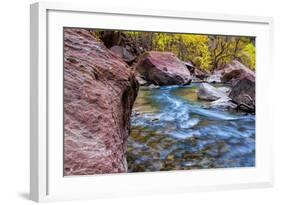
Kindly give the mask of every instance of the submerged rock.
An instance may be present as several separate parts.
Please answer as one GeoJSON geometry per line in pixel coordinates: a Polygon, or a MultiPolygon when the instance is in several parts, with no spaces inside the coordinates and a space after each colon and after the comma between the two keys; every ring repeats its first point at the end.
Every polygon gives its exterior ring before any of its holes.
{"type": "Polygon", "coordinates": [[[130,127],[130,118],[133,104],[138,91],[138,85],[133,72],[123,61],[111,52],[87,30],[81,29],[64,29],[65,42],[64,47],[64,175],[86,175],[123,172],[127,172],[127,164],[125,154],[130,127]]]}
{"type": "Polygon", "coordinates": [[[186,67],[174,54],[170,52],[165,52],[151,51],[145,53],[139,57],[139,59],[136,65],[136,68],[143,77],[149,82],[153,84],[160,85],[173,85],[186,84],[191,82],[191,76],[189,71],[186,67]]]}
{"type": "Polygon", "coordinates": [[[198,92],[197,94],[199,99],[203,100],[212,101],[217,100],[224,97],[227,97],[227,94],[218,89],[207,83],[201,83],[201,85],[199,87],[198,92]]]}
{"type": "Polygon", "coordinates": [[[218,87],[217,89],[222,92],[226,94],[227,95],[229,95],[231,91],[231,88],[227,87],[218,87]]]}
{"type": "Polygon", "coordinates": [[[210,102],[208,106],[209,108],[224,109],[222,110],[227,109],[234,109],[238,106],[236,104],[232,102],[231,98],[227,97],[223,97],[219,99],[214,101],[210,102]]]}
{"type": "Polygon", "coordinates": [[[160,86],[152,84],[151,84],[146,88],[151,89],[156,89],[160,87],[160,86]]]}

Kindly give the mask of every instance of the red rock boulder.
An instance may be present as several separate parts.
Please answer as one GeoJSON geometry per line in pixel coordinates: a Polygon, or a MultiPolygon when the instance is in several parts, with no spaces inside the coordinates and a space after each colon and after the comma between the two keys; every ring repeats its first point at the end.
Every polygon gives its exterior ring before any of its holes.
{"type": "Polygon", "coordinates": [[[244,76],[237,80],[233,85],[232,91],[230,92],[229,96],[238,106],[241,105],[245,106],[253,110],[255,109],[255,78],[251,75],[244,75],[244,76]]]}
{"type": "Polygon", "coordinates": [[[255,78],[255,72],[250,69],[244,65],[240,62],[236,60],[234,60],[229,64],[228,64],[221,70],[220,71],[222,78],[221,77],[222,82],[232,82],[232,83],[238,79],[240,79],[247,75],[247,76],[251,76],[255,78]]]}
{"type": "Polygon", "coordinates": [[[88,31],[83,29],[65,29],[64,32],[64,175],[86,175],[125,172],[127,171],[127,164],[125,155],[127,140],[130,128],[130,118],[132,107],[138,91],[138,84],[130,67],[110,51],[88,31]]]}
{"type": "Polygon", "coordinates": [[[187,84],[191,82],[191,76],[189,71],[182,61],[179,60],[174,54],[170,52],[165,52],[152,51],[144,53],[142,56],[140,56],[138,61],[136,67],[140,74],[144,77],[147,82],[159,85],[170,85],[183,84],[187,84]]]}

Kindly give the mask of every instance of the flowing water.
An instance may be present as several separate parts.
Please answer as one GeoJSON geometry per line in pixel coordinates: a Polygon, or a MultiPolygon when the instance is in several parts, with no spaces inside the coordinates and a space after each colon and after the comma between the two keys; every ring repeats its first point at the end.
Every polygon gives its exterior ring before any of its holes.
{"type": "Polygon", "coordinates": [[[255,166],[255,116],[234,111],[223,111],[214,109],[206,108],[206,102],[197,99],[197,94],[198,84],[192,84],[187,86],[162,86],[157,89],[150,89],[141,87],[134,105],[131,121],[131,133],[128,141],[127,158],[129,172],[194,169],[215,168],[242,167],[248,167],[255,166]]]}

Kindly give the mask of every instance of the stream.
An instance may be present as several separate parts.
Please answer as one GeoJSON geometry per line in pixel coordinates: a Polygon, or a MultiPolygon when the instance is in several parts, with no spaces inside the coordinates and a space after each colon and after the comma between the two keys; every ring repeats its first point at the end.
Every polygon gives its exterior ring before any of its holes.
{"type": "Polygon", "coordinates": [[[146,87],[141,87],[134,105],[131,120],[131,132],[128,141],[128,146],[126,155],[128,164],[128,172],[139,172],[169,170],[178,170],[237,167],[250,167],[255,166],[255,115],[246,114],[233,111],[223,111],[214,109],[206,108],[207,102],[198,100],[197,97],[197,92],[199,84],[194,83],[187,86],[162,86],[159,88],[150,89],[146,87]]]}

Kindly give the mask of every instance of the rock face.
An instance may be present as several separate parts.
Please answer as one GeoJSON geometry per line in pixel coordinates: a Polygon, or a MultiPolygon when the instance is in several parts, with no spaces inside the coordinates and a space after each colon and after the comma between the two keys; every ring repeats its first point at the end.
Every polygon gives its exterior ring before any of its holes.
{"type": "Polygon", "coordinates": [[[229,82],[233,83],[238,79],[240,79],[247,75],[247,76],[251,76],[255,78],[255,72],[250,69],[238,61],[237,60],[233,60],[231,63],[226,65],[221,71],[222,78],[222,82],[229,82]]]}
{"type": "Polygon", "coordinates": [[[203,83],[199,86],[198,93],[198,98],[202,100],[213,101],[220,99],[220,98],[227,97],[227,94],[224,92],[218,89],[207,83],[203,83]]]}
{"type": "Polygon", "coordinates": [[[112,51],[120,57],[127,63],[130,64],[135,60],[136,56],[131,53],[133,52],[131,52],[125,48],[121,46],[114,46],[109,49],[112,51]]]}
{"type": "Polygon", "coordinates": [[[64,40],[64,175],[86,175],[108,173],[126,172],[127,168],[127,164],[125,155],[126,147],[126,141],[129,134],[130,124],[130,118],[132,107],[138,91],[138,84],[131,69],[119,58],[107,49],[102,42],[96,40],[89,31],[81,29],[64,29],[64,40]]]}
{"type": "Polygon", "coordinates": [[[138,46],[137,46],[135,42],[129,36],[122,32],[118,31],[111,31],[107,30],[109,31],[101,31],[99,34],[101,39],[104,43],[107,48],[109,48],[116,54],[122,58],[127,64],[132,65],[135,61],[137,56],[138,56],[144,51],[138,46]]]}
{"type": "Polygon", "coordinates": [[[139,57],[136,67],[140,74],[145,77],[145,80],[151,83],[158,85],[170,85],[183,84],[187,84],[191,82],[191,76],[189,71],[186,67],[173,53],[169,52],[163,52],[151,51],[145,53],[139,57]]]}
{"type": "Polygon", "coordinates": [[[244,76],[236,81],[236,82],[233,86],[233,88],[229,95],[229,97],[239,105],[240,104],[244,104],[254,109],[255,103],[255,78],[251,75],[246,75],[244,76]]]}

